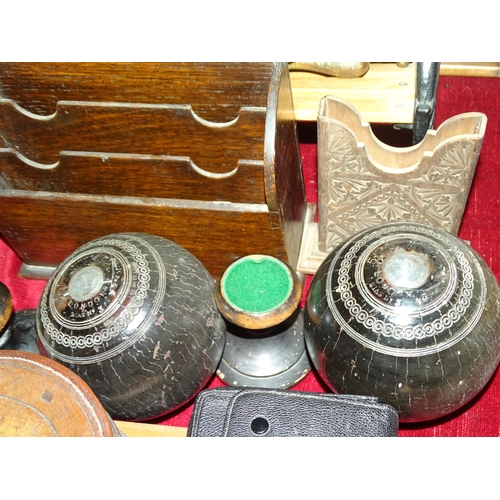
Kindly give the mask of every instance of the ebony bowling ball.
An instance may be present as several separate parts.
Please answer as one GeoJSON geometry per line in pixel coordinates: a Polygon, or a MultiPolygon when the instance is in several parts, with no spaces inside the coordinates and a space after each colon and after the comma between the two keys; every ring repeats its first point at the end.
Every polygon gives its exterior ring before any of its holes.
{"type": "Polygon", "coordinates": [[[357,234],[331,252],[316,272],[307,295],[305,317],[305,336],[307,348],[316,369],[328,386],[336,393],[377,396],[380,402],[392,405],[398,412],[402,422],[428,421],[451,413],[473,399],[489,381],[500,362],[500,311],[498,282],[492,272],[481,257],[468,244],[438,228],[412,223],[390,223],[370,228],[357,234]]]}
{"type": "Polygon", "coordinates": [[[146,420],[172,412],[189,401],[209,382],[221,359],[225,337],[225,325],[213,298],[214,280],[200,261],[185,249],[173,242],[157,236],[138,233],[119,233],[100,238],[83,245],[58,266],[45,287],[37,312],[37,332],[40,352],[66,366],[78,375],[89,385],[111,417],[123,420],[146,420]]]}

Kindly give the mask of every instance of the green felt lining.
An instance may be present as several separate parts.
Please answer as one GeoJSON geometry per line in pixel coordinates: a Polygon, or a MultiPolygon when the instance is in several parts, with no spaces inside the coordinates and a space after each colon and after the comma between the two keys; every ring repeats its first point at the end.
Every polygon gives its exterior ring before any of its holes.
{"type": "Polygon", "coordinates": [[[244,312],[255,313],[263,313],[271,311],[285,302],[290,295],[293,284],[292,277],[286,265],[277,259],[269,256],[249,256],[235,262],[227,269],[221,284],[225,300],[234,308],[244,312]]]}

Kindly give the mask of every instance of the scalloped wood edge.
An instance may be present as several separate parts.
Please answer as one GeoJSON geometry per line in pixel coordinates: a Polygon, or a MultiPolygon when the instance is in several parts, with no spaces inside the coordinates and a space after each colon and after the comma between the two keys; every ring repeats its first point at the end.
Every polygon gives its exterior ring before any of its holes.
{"type": "Polygon", "coordinates": [[[333,96],[325,96],[320,103],[318,115],[318,124],[325,126],[331,124],[344,129],[356,139],[357,147],[361,153],[366,155],[368,161],[382,171],[392,174],[419,168],[422,162],[430,161],[438,148],[442,147],[450,141],[459,139],[481,141],[484,137],[486,129],[487,119],[485,113],[475,112],[469,112],[456,115],[447,119],[435,130],[428,130],[423,140],[418,144],[407,147],[395,147],[385,144],[376,137],[369,122],[363,120],[360,113],[349,101],[333,96]]]}
{"type": "Polygon", "coordinates": [[[321,252],[328,252],[348,238],[363,229],[378,224],[401,221],[409,221],[429,224],[443,229],[456,236],[458,232],[466,204],[486,129],[487,118],[485,114],[474,112],[460,114],[448,119],[435,130],[428,130],[423,140],[414,146],[398,148],[387,145],[375,137],[369,123],[362,121],[360,114],[350,103],[334,96],[326,96],[321,100],[318,121],[318,245],[321,252]]]}
{"type": "Polygon", "coordinates": [[[25,111],[14,101],[0,98],[0,125],[3,140],[28,166],[49,169],[57,165],[61,151],[95,152],[140,155],[163,155],[167,150],[169,156],[188,157],[198,170],[208,175],[229,174],[236,168],[238,160],[261,160],[261,153],[264,137],[266,109],[257,107],[241,107],[237,117],[230,122],[216,125],[205,120],[200,120],[194,113],[190,105],[180,105],[65,101],[58,101],[55,113],[46,117],[25,111]],[[228,145],[223,151],[205,147],[209,143],[223,143],[228,145]],[[179,140],[181,130],[185,140],[179,140]],[[125,128],[126,134],[118,133],[125,128]]]}

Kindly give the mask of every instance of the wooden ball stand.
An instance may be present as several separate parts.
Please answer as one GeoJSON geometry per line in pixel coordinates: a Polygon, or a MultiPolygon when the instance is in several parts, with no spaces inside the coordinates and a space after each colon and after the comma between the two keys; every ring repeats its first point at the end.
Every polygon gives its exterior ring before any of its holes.
{"type": "Polygon", "coordinates": [[[227,328],[225,349],[217,372],[218,377],[226,384],[231,386],[274,388],[286,389],[297,383],[311,370],[303,336],[303,313],[298,307],[302,293],[302,287],[298,276],[288,263],[280,259],[267,255],[253,254],[241,258],[234,262],[217,278],[214,291],[215,301],[220,312],[226,321],[227,328]]]}

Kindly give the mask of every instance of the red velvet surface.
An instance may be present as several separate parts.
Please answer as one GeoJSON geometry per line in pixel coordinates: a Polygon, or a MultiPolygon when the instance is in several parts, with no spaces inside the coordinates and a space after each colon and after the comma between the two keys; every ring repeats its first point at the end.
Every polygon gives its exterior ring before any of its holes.
{"type": "MultiPolygon", "coordinates": [[[[469,199],[460,230],[459,236],[468,241],[482,256],[500,281],[500,233],[498,227],[500,216],[499,186],[500,182],[500,162],[497,152],[500,142],[500,79],[492,78],[441,77],[439,82],[435,126],[439,126],[443,121],[459,113],[473,111],[484,112],[488,118],[486,133],[469,199]]],[[[439,420],[420,424],[401,424],[399,435],[405,437],[430,436],[500,436],[500,373],[498,369],[490,382],[477,397],[455,413],[439,420]]],[[[45,281],[24,279],[17,276],[22,262],[4,240],[0,239],[0,280],[8,286],[12,294],[14,309],[19,310],[36,307],[44,287],[45,281]]],[[[316,176],[317,144],[309,139],[301,140],[301,153],[308,201],[315,202],[317,198],[317,181],[316,176]]],[[[187,427],[193,407],[192,402],[169,416],[158,419],[154,423],[187,427]]],[[[312,370],[293,390],[317,392],[329,392],[312,370]]],[[[219,387],[223,385],[215,376],[207,387],[219,387]]],[[[306,291],[311,278],[306,279],[306,291]]]]}

